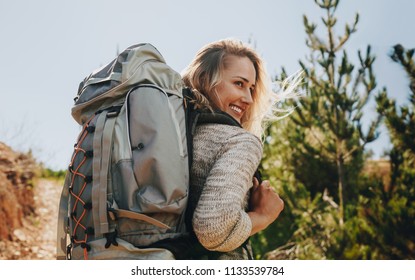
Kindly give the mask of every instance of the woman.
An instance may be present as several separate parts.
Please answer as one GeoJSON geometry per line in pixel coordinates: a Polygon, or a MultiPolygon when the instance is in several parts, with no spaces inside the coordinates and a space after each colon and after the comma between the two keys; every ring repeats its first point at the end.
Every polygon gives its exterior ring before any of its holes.
{"type": "Polygon", "coordinates": [[[261,140],[265,121],[272,108],[273,93],[269,90],[269,78],[266,73],[264,63],[255,51],[237,40],[228,39],[209,44],[200,50],[183,74],[184,83],[194,92],[194,104],[196,108],[209,111],[219,110],[225,112],[239,123],[241,127],[218,124],[199,125],[196,129],[193,142],[193,163],[191,173],[191,182],[189,202],[189,213],[193,213],[191,221],[195,235],[202,246],[212,252],[198,258],[233,259],[252,259],[252,252],[247,241],[250,236],[264,229],[275,220],[283,209],[284,203],[266,180],[260,184],[253,176],[260,162],[262,154],[262,144],[261,140]]]}

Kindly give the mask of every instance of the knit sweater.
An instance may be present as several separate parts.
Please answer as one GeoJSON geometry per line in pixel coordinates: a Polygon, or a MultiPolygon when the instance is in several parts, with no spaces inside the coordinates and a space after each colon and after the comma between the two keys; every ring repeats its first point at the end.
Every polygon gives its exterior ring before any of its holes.
{"type": "Polygon", "coordinates": [[[190,211],[194,212],[192,221],[193,229],[200,243],[207,249],[212,251],[229,252],[227,258],[243,258],[239,255],[231,252],[237,249],[249,238],[252,227],[251,221],[246,211],[248,206],[249,191],[252,186],[253,175],[258,166],[262,156],[262,148],[261,141],[254,135],[239,127],[217,124],[206,124],[196,128],[193,143],[193,159],[189,199],[190,211]]]}

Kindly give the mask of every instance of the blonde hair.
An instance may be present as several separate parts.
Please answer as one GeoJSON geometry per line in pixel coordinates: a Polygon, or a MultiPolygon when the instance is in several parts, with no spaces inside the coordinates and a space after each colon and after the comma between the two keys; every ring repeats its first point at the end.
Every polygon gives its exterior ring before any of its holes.
{"type": "Polygon", "coordinates": [[[198,52],[193,60],[182,74],[185,85],[191,89],[194,93],[196,107],[199,108],[212,110],[215,105],[213,101],[216,93],[215,88],[221,81],[221,75],[225,66],[225,58],[231,55],[241,57],[247,57],[253,63],[256,73],[256,78],[254,91],[252,97],[254,102],[245,113],[241,120],[241,126],[248,131],[262,139],[266,125],[271,121],[283,117],[291,112],[291,109],[287,110],[274,106],[284,98],[291,97],[289,93],[295,89],[291,86],[284,86],[285,92],[277,94],[271,90],[271,80],[267,73],[264,62],[254,49],[240,41],[235,39],[224,39],[206,45],[198,52]],[[282,111],[284,116],[279,116],[282,111]]]}

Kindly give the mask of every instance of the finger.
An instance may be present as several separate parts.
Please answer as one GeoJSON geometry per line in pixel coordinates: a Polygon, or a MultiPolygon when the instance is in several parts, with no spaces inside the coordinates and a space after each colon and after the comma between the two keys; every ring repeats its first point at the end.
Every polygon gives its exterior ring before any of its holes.
{"type": "Polygon", "coordinates": [[[270,186],[270,182],[268,180],[264,180],[261,184],[261,186],[266,187],[264,188],[269,188],[270,186]]]}
{"type": "Polygon", "coordinates": [[[259,182],[257,178],[254,177],[253,180],[253,187],[256,188],[259,186],[259,182]]]}

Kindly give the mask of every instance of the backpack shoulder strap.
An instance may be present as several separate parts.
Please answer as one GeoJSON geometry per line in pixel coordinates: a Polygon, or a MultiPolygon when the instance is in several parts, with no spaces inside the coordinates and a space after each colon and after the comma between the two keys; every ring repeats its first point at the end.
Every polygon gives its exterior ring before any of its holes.
{"type": "MultiPolygon", "coordinates": [[[[200,110],[196,109],[192,106],[191,101],[194,100],[192,91],[188,88],[184,88],[183,93],[187,126],[187,132],[189,159],[189,171],[191,168],[193,157],[193,136],[197,125],[204,124],[212,124],[214,123],[241,127],[240,123],[227,113],[219,110],[213,112],[205,110],[200,110]]],[[[184,238],[185,246],[188,250],[184,250],[180,253],[186,252],[183,254],[187,257],[189,255],[199,257],[202,255],[207,255],[213,259],[217,259],[221,252],[210,251],[206,249],[198,242],[197,238],[194,234],[191,221],[193,215],[186,210],[186,223],[189,230],[190,228],[190,235],[184,238]]],[[[258,167],[253,176],[258,179],[260,184],[262,181],[262,176],[258,167]]],[[[246,247],[249,241],[249,237],[242,246],[246,247]]],[[[252,257],[249,253],[249,258],[252,259],[252,257]]]]}
{"type": "Polygon", "coordinates": [[[207,124],[212,123],[228,125],[241,127],[241,125],[231,116],[225,112],[221,111],[208,112],[204,111],[199,111],[196,116],[197,116],[196,124],[207,124]]]}

